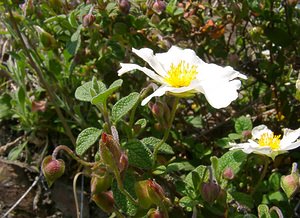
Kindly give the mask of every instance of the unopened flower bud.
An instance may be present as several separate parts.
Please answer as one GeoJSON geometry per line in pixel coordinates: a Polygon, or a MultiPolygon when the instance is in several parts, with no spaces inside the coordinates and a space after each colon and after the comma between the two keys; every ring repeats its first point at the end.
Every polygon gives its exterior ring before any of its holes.
{"type": "Polygon", "coordinates": [[[147,182],[148,193],[150,198],[153,203],[157,205],[161,205],[165,199],[165,193],[162,187],[157,183],[153,180],[150,180],[150,178],[147,182]]]}
{"type": "Polygon", "coordinates": [[[228,167],[226,168],[224,169],[226,170],[224,170],[222,175],[224,179],[231,180],[234,178],[234,173],[232,169],[233,168],[228,167]]]}
{"type": "Polygon", "coordinates": [[[207,202],[211,204],[218,198],[220,191],[220,186],[214,181],[210,181],[210,182],[202,184],[201,195],[203,199],[207,202]]]}
{"type": "Polygon", "coordinates": [[[42,163],[42,171],[45,178],[49,187],[51,187],[54,182],[60,177],[64,174],[65,168],[65,164],[63,160],[59,159],[60,160],[54,159],[53,159],[51,155],[45,157],[42,163]]]}
{"type": "Polygon", "coordinates": [[[281,187],[287,196],[289,198],[290,198],[296,194],[299,188],[299,174],[297,173],[291,173],[290,175],[284,176],[281,177],[281,187]]]}
{"type": "Polygon", "coordinates": [[[158,209],[151,208],[147,213],[147,217],[150,218],[163,218],[167,217],[163,212],[158,210],[158,209]]]}
{"type": "Polygon", "coordinates": [[[139,204],[140,206],[146,209],[147,209],[153,204],[152,200],[149,195],[148,190],[148,180],[142,180],[144,181],[140,181],[136,182],[134,188],[135,188],[135,192],[137,196],[139,204]]]}
{"type": "Polygon", "coordinates": [[[82,23],[83,27],[87,27],[90,26],[95,22],[96,18],[94,15],[89,13],[89,14],[83,16],[83,18],[82,23]]]}
{"type": "Polygon", "coordinates": [[[124,152],[122,152],[120,157],[118,166],[119,170],[120,173],[125,172],[128,167],[128,157],[126,153],[124,152]]]}
{"type": "Polygon", "coordinates": [[[108,190],[112,183],[113,179],[112,175],[109,174],[106,170],[107,169],[102,168],[101,169],[97,169],[97,171],[93,173],[93,175],[91,179],[91,191],[92,195],[95,194],[106,191],[108,190]]]}
{"type": "Polygon", "coordinates": [[[156,0],[153,5],[152,7],[155,12],[159,14],[161,14],[166,8],[166,3],[162,0],[156,0]]]}
{"type": "Polygon", "coordinates": [[[119,9],[122,13],[127,14],[128,14],[130,10],[131,4],[128,0],[119,0],[119,9]]]}
{"type": "Polygon", "coordinates": [[[92,199],[97,205],[99,207],[105,212],[108,213],[112,213],[114,209],[114,203],[115,203],[112,191],[106,191],[108,192],[103,192],[96,194],[92,195],[92,199]]]}
{"type": "Polygon", "coordinates": [[[100,155],[103,162],[109,166],[114,170],[115,170],[119,167],[120,159],[122,152],[119,144],[113,137],[113,136],[106,133],[102,133],[102,134],[99,146],[100,150],[100,155]]]}

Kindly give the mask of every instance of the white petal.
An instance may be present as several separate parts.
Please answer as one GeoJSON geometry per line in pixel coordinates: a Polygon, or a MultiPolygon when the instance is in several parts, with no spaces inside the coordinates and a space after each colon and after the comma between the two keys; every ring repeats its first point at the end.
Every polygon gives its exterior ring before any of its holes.
{"type": "Polygon", "coordinates": [[[222,67],[215,64],[208,64],[204,63],[206,64],[199,65],[197,69],[199,70],[198,79],[202,81],[213,80],[222,80],[228,81],[232,80],[236,78],[241,78],[246,79],[248,78],[244,75],[235,70],[231,67],[230,66],[222,67]]]}
{"type": "Polygon", "coordinates": [[[272,134],[272,131],[268,129],[269,128],[265,125],[261,125],[254,127],[252,130],[252,138],[255,139],[260,139],[262,135],[263,134],[265,133],[272,134]]]}
{"type": "Polygon", "coordinates": [[[300,134],[300,128],[296,130],[284,129],[284,134],[282,139],[281,140],[280,145],[281,143],[281,148],[284,149],[290,144],[292,143],[299,138],[300,134]]]}
{"type": "Polygon", "coordinates": [[[141,58],[149,64],[158,74],[162,76],[166,75],[166,73],[164,69],[161,65],[159,61],[158,61],[156,56],[154,56],[153,52],[154,51],[148,48],[143,48],[139,50],[132,48],[132,51],[141,58]]]}
{"type": "Polygon", "coordinates": [[[142,106],[146,105],[150,100],[151,98],[156,96],[159,97],[163,95],[168,91],[172,89],[172,87],[166,86],[164,86],[164,85],[160,87],[150,95],[144,99],[141,103],[142,106]]]}
{"type": "Polygon", "coordinates": [[[240,88],[241,84],[242,83],[238,80],[234,80],[232,81],[207,81],[202,83],[200,89],[199,87],[199,91],[203,93],[208,101],[210,105],[217,109],[226,107],[234,100],[238,97],[238,92],[236,91],[240,88]]]}
{"type": "Polygon", "coordinates": [[[189,49],[183,49],[176,46],[172,46],[168,51],[169,52],[162,53],[158,53],[155,55],[157,58],[157,59],[161,64],[164,68],[166,72],[168,72],[172,64],[176,65],[179,64],[180,61],[184,61],[189,64],[192,65],[198,65],[206,63],[200,59],[193,50],[189,49]]]}
{"type": "Polygon", "coordinates": [[[296,148],[300,146],[300,141],[296,141],[298,142],[287,144],[289,145],[284,147],[286,148],[283,149],[282,147],[281,150],[290,150],[291,150],[296,148]]]}
{"type": "Polygon", "coordinates": [[[139,70],[143,72],[149,77],[154,80],[160,83],[164,83],[164,82],[163,78],[158,75],[153,71],[145,67],[142,67],[138,65],[134,64],[121,63],[121,69],[118,70],[118,75],[120,76],[130,71],[135,70],[139,70]]]}

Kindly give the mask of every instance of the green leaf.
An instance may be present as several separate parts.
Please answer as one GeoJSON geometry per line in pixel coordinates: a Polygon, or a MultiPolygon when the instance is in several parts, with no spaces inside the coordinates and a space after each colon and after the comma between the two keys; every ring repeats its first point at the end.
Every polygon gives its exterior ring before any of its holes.
{"type": "Polygon", "coordinates": [[[170,0],[166,7],[166,11],[168,14],[173,15],[175,10],[177,7],[177,0],[170,0]]]}
{"type": "Polygon", "coordinates": [[[124,80],[120,79],[112,83],[108,89],[102,92],[96,96],[92,98],[91,103],[95,105],[99,103],[104,104],[105,104],[106,101],[108,97],[118,89],[122,85],[123,81],[124,80]]]}
{"type": "Polygon", "coordinates": [[[72,35],[70,40],[67,44],[67,50],[71,55],[75,55],[79,49],[81,44],[81,39],[80,35],[82,27],[82,25],[79,25],[76,31],[76,32],[72,33],[74,34],[72,35]]]}
{"type": "Polygon", "coordinates": [[[235,130],[237,133],[241,133],[246,130],[252,130],[253,126],[252,127],[252,122],[250,118],[245,116],[242,116],[238,118],[235,122],[235,130]]]}
{"type": "Polygon", "coordinates": [[[206,174],[205,172],[207,171],[206,168],[206,166],[202,165],[200,165],[192,171],[185,177],[184,181],[189,187],[193,187],[195,191],[198,188],[196,187],[200,184],[194,184],[193,180],[196,180],[192,178],[198,177],[199,183],[201,182],[205,182],[207,181],[209,177],[208,172],[206,174]],[[205,176],[204,177],[204,172],[205,174],[205,176]],[[204,179],[203,180],[203,181],[200,180],[204,179]],[[196,174],[197,176],[194,175],[196,174]]]}
{"type": "MultiPolygon", "coordinates": [[[[144,138],[141,140],[143,144],[144,144],[151,150],[153,150],[154,146],[161,141],[159,140],[161,139],[158,139],[154,137],[146,137],[148,138],[144,138]]],[[[174,154],[174,152],[171,146],[165,143],[163,143],[160,148],[159,147],[158,153],[165,154],[170,154],[170,155],[174,154]]]]}
{"type": "Polygon", "coordinates": [[[168,173],[175,171],[190,171],[194,169],[194,165],[193,167],[189,162],[185,161],[181,162],[178,162],[172,163],[167,166],[166,171],[168,173]]]}
{"type": "Polygon", "coordinates": [[[150,169],[152,166],[152,156],[151,152],[141,141],[137,140],[132,140],[134,141],[130,141],[124,145],[124,147],[128,152],[128,156],[129,164],[139,168],[148,169],[150,169]]]}
{"type": "Polygon", "coordinates": [[[238,192],[232,192],[230,193],[231,195],[234,199],[235,200],[240,204],[247,207],[251,209],[254,207],[253,198],[249,195],[244,193],[238,192]]]}
{"type": "Polygon", "coordinates": [[[94,144],[101,134],[102,132],[102,130],[93,127],[89,127],[89,128],[83,130],[78,136],[76,142],[76,153],[81,156],[82,155],[94,144]]]}
{"type": "MultiPolygon", "coordinates": [[[[117,185],[116,181],[112,184],[112,188],[114,199],[118,207],[125,213],[129,216],[133,216],[136,214],[137,208],[134,204],[129,201],[126,196],[121,193],[117,185]]],[[[124,178],[124,183],[123,181],[124,189],[134,198],[136,198],[135,193],[134,186],[135,182],[135,178],[133,174],[129,172],[127,172],[124,178]]]]}
{"type": "Polygon", "coordinates": [[[186,118],[186,121],[192,125],[194,126],[192,127],[199,128],[203,128],[203,118],[200,116],[195,116],[197,117],[193,116],[190,116],[186,118]]]}
{"type": "MultiPolygon", "coordinates": [[[[93,87],[93,82],[91,81],[85,83],[76,89],[75,94],[75,98],[81,101],[85,101],[88,102],[92,100],[93,96],[91,94],[90,89],[94,88],[93,87]]],[[[106,88],[105,84],[100,81],[98,81],[99,90],[102,92],[106,90],[106,88]]]]}
{"type": "Polygon", "coordinates": [[[232,140],[235,140],[240,139],[244,136],[241,135],[243,134],[231,133],[227,136],[232,140]]]}
{"type": "Polygon", "coordinates": [[[11,103],[10,105],[11,97],[9,95],[5,94],[6,95],[0,96],[0,120],[4,118],[10,114],[11,112],[11,103]]]}
{"type": "Polygon", "coordinates": [[[260,218],[271,218],[269,211],[269,210],[268,206],[264,204],[260,204],[258,207],[258,214],[260,218]]]}
{"type": "Polygon", "coordinates": [[[18,105],[19,105],[22,112],[23,113],[25,113],[25,99],[26,95],[24,89],[21,87],[20,86],[17,92],[17,97],[18,105]]]}
{"type": "Polygon", "coordinates": [[[280,185],[281,176],[282,176],[279,172],[275,172],[271,174],[268,180],[268,186],[271,190],[275,191],[280,189],[281,186],[280,185]]]}
{"type": "Polygon", "coordinates": [[[140,94],[136,92],[133,92],[127,96],[122,98],[113,106],[112,111],[112,119],[115,123],[116,122],[119,120],[131,110],[136,104],[139,100],[140,98],[140,94]]]}
{"type": "Polygon", "coordinates": [[[137,120],[134,125],[140,125],[141,129],[145,128],[147,124],[147,120],[143,118],[142,118],[138,120],[137,120]]]}
{"type": "Polygon", "coordinates": [[[15,147],[9,152],[8,157],[9,160],[13,161],[17,159],[27,144],[27,141],[24,142],[15,147]]]}

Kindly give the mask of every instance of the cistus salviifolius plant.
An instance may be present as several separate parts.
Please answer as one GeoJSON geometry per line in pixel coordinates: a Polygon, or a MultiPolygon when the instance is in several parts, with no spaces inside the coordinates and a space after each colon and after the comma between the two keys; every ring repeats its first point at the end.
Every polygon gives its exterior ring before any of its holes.
{"type": "Polygon", "coordinates": [[[0,125],[12,135],[0,148],[1,158],[23,162],[46,180],[45,185],[38,184],[43,191],[55,191],[55,186],[66,185],[73,181],[74,197],[69,197],[77,212],[71,216],[80,217],[89,211],[94,215],[103,212],[112,217],[298,217],[300,212],[299,205],[299,133],[300,107],[299,86],[300,8],[297,1],[280,0],[268,1],[237,0],[233,1],[159,0],[137,1],[122,0],[114,1],[90,0],[83,1],[41,0],[9,0],[0,2],[0,125]],[[82,177],[80,191],[77,185],[78,177],[82,177]],[[84,203],[83,195],[88,196],[84,203]]]}

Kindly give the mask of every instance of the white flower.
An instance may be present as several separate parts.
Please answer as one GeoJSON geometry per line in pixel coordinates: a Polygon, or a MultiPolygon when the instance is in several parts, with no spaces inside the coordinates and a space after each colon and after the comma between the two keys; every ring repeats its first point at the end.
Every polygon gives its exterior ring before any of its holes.
{"type": "Polygon", "coordinates": [[[282,139],[280,139],[280,135],[276,135],[264,125],[260,125],[252,129],[252,139],[249,139],[248,142],[239,144],[231,143],[232,148],[229,150],[236,149],[240,149],[244,152],[248,154],[250,153],[254,153],[266,155],[274,159],[278,154],[285,153],[286,151],[294,149],[300,146],[300,141],[296,139],[298,139],[300,135],[300,127],[296,130],[284,129],[283,132],[284,133],[282,139]]]}
{"type": "Polygon", "coordinates": [[[158,53],[154,55],[152,50],[148,48],[143,48],[139,50],[133,48],[132,51],[141,58],[148,63],[153,70],[135,64],[121,63],[122,68],[118,71],[118,75],[120,76],[132,70],[139,70],[145,73],[149,77],[162,85],[149,96],[142,101],[142,106],[148,103],[153,96],[161,96],[167,93],[172,95],[185,96],[197,93],[203,93],[210,104],[215,108],[222,108],[227,106],[239,96],[237,91],[241,85],[241,81],[235,78],[241,78],[246,79],[246,76],[236,71],[231,67],[223,67],[213,64],[207,64],[198,57],[192,49],[182,49],[173,45],[168,52],[162,53],[158,53]]]}

